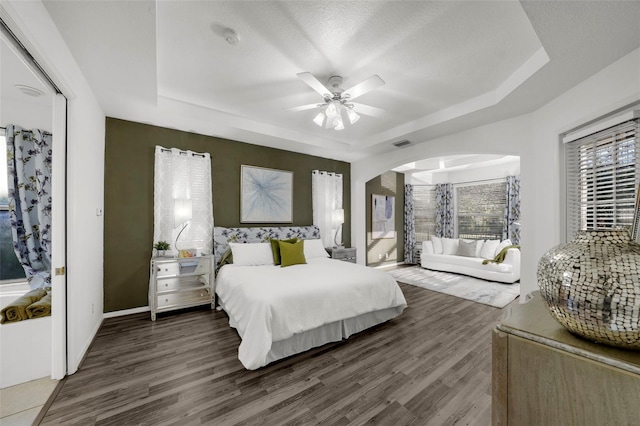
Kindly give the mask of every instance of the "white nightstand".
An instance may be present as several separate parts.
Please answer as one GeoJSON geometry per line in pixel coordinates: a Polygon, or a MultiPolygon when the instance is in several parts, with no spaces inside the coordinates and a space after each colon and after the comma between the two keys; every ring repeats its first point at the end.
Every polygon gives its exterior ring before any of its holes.
{"type": "Polygon", "coordinates": [[[346,248],[342,247],[340,248],[328,248],[327,250],[333,259],[345,261],[353,263],[356,263],[356,248],[346,248]]]}
{"type": "Polygon", "coordinates": [[[151,319],[155,321],[157,313],[165,312],[184,308],[208,304],[214,309],[215,300],[214,291],[214,257],[209,255],[189,258],[176,258],[156,257],[151,259],[149,297],[149,304],[151,311],[151,319]]]}

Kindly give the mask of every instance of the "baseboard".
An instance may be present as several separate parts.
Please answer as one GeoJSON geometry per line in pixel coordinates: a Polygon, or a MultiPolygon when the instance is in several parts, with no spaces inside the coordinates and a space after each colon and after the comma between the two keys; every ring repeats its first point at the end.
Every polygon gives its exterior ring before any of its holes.
{"type": "Polygon", "coordinates": [[[405,263],[404,261],[400,261],[402,262],[386,263],[382,265],[373,266],[373,268],[378,269],[382,269],[392,267],[396,267],[402,265],[406,264],[405,263]]]}
{"type": "Polygon", "coordinates": [[[129,309],[114,311],[106,313],[103,314],[103,318],[105,319],[135,314],[146,312],[150,312],[150,308],[149,306],[145,306],[143,307],[133,308],[129,309]]]}

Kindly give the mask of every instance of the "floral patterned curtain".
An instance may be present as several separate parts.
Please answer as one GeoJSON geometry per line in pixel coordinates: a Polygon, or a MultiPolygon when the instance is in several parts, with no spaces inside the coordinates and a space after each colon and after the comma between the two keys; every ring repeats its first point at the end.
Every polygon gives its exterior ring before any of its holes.
{"type": "Polygon", "coordinates": [[[51,195],[52,137],[50,133],[40,130],[26,130],[14,125],[8,125],[6,131],[8,174],[9,217],[11,222],[14,251],[23,268],[32,289],[48,287],[51,285],[51,253],[50,249],[51,227],[51,195]]]}
{"type": "Polygon", "coordinates": [[[405,184],[404,203],[404,262],[411,264],[415,263],[414,255],[414,251],[416,243],[415,236],[415,223],[414,210],[413,189],[413,185],[409,184],[405,184]]]}
{"type": "Polygon", "coordinates": [[[453,219],[454,215],[453,194],[453,188],[452,184],[446,183],[444,184],[436,184],[436,228],[435,233],[437,237],[453,238],[454,234],[454,226],[453,219]]]}
{"type": "Polygon", "coordinates": [[[504,216],[503,239],[510,239],[513,244],[519,244],[520,238],[520,176],[507,176],[505,213],[504,216]]]}

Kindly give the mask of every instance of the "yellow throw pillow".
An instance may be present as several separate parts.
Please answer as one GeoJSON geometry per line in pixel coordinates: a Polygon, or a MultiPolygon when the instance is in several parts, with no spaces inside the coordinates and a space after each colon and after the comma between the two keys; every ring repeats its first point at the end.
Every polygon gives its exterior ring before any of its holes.
{"type": "Polygon", "coordinates": [[[283,241],[289,243],[294,243],[298,241],[297,237],[293,237],[293,238],[283,240],[273,239],[269,239],[269,240],[271,244],[273,254],[274,262],[275,265],[280,265],[281,263],[281,256],[280,252],[279,241],[283,241]]]}
{"type": "Polygon", "coordinates": [[[281,267],[291,266],[298,264],[306,264],[306,260],[304,254],[304,239],[294,243],[290,243],[282,241],[277,242],[279,243],[281,261],[281,267]]]}

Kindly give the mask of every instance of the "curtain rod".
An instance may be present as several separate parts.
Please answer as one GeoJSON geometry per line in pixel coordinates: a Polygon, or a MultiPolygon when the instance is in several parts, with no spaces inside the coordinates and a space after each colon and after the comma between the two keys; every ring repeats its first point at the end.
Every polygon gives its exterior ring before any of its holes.
{"type": "MultiPolygon", "coordinates": [[[[52,133],[47,131],[42,131],[44,134],[52,136],[52,133]]],[[[2,130],[6,132],[6,127],[0,126],[0,130],[2,130]]],[[[22,131],[32,132],[34,130],[22,129],[22,131]]]]}
{"type": "MultiPolygon", "coordinates": [[[[506,180],[507,176],[504,177],[483,179],[479,180],[465,181],[453,183],[451,184],[453,185],[471,183],[493,181],[506,180]]],[[[435,184],[413,184],[413,186],[434,186],[439,185],[434,183],[435,184]]],[[[518,175],[509,175],[512,176],[520,176],[518,175]]],[[[442,182],[445,183],[452,183],[450,182],[442,182]]]]}
{"type": "MultiPolygon", "coordinates": [[[[205,158],[206,156],[205,154],[197,153],[192,152],[192,155],[197,156],[199,156],[205,158]]],[[[181,154],[187,155],[189,153],[186,151],[182,150],[178,150],[180,155],[181,154]]],[[[161,151],[166,152],[172,152],[172,149],[161,148],[161,151]]]]}

